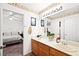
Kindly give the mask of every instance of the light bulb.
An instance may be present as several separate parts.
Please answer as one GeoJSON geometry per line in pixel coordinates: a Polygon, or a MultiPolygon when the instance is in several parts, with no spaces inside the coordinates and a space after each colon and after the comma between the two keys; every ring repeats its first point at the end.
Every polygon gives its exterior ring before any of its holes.
{"type": "Polygon", "coordinates": [[[8,13],[11,15],[14,13],[12,12],[8,13]]]}
{"type": "Polygon", "coordinates": [[[14,20],[11,18],[9,18],[9,20],[14,20]]]}

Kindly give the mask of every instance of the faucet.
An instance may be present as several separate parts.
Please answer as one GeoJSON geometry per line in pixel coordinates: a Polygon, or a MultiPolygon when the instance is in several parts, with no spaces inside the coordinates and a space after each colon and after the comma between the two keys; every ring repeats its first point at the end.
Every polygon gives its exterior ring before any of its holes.
{"type": "Polygon", "coordinates": [[[63,45],[67,45],[67,41],[63,41],[61,42],[63,45]]]}

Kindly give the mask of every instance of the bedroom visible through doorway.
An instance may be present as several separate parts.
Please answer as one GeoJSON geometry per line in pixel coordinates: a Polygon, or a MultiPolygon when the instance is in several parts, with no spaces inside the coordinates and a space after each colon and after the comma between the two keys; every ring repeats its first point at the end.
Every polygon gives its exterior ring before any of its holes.
{"type": "Polygon", "coordinates": [[[3,12],[3,27],[2,25],[3,32],[2,30],[3,37],[2,35],[3,40],[3,44],[5,47],[3,49],[3,56],[22,56],[23,54],[23,14],[21,14],[21,13],[9,10],[3,9],[2,14],[3,12]]]}

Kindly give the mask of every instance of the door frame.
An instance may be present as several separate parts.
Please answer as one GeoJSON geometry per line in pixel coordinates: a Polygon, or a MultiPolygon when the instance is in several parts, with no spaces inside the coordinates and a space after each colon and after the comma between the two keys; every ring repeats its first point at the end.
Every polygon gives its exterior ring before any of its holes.
{"type": "Polygon", "coordinates": [[[1,23],[0,26],[1,24],[0,28],[1,26],[0,32],[1,30],[0,36],[1,34],[0,41],[0,45],[2,48],[0,50],[0,56],[3,56],[3,34],[2,36],[3,31],[2,27],[3,23],[3,10],[4,9],[0,8],[0,13],[1,17],[0,18],[1,23]]]}
{"type": "MultiPolygon", "coordinates": [[[[3,11],[4,9],[7,10],[8,10],[9,9],[4,8],[1,8],[1,21],[2,19],[1,23],[3,26],[3,11]]],[[[3,52],[4,54],[4,47],[7,45],[3,45],[3,35],[1,35],[2,40],[1,38],[3,48],[1,52],[2,52],[2,56],[4,56],[3,52]]],[[[24,14],[22,14],[22,18],[23,16],[22,20],[23,18],[22,25],[23,29],[21,30],[25,30],[24,29],[23,25],[24,27],[24,14]]],[[[23,46],[22,50],[22,56],[24,54],[23,50],[25,50],[23,48],[25,47],[23,46]]],[[[15,11],[14,11],[10,9],[9,10],[17,13],[19,12],[15,11]]],[[[1,33],[3,33],[3,29],[1,29],[1,33]]],[[[24,39],[25,38],[21,38],[23,39],[23,44],[24,45],[24,39]]],[[[23,37],[24,37],[24,31],[23,32],[23,37]]],[[[20,12],[19,14],[21,14],[20,12]]]]}

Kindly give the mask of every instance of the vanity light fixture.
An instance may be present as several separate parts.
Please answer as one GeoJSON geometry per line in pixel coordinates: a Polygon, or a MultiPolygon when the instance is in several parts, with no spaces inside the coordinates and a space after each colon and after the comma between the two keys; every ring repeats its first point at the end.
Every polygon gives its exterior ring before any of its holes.
{"type": "Polygon", "coordinates": [[[64,8],[61,6],[59,7],[58,7],[53,10],[51,10],[51,11],[44,14],[43,17],[45,17],[57,12],[62,10],[64,8]]]}

